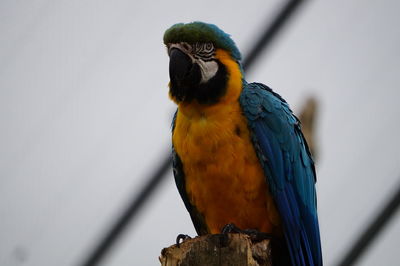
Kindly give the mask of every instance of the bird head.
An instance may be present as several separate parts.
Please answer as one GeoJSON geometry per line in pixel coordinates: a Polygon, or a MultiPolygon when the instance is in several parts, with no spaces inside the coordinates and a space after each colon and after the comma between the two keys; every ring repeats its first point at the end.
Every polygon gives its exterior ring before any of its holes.
{"type": "MultiPolygon", "coordinates": [[[[242,82],[242,74],[240,62],[241,58],[240,52],[233,41],[230,36],[214,25],[201,22],[193,22],[185,24],[181,23],[173,25],[165,33],[163,38],[170,58],[169,67],[170,83],[169,83],[171,99],[177,103],[184,102],[188,103],[195,101],[200,104],[204,104],[208,105],[216,103],[229,94],[229,88],[235,85],[241,88],[242,82]]],[[[240,92],[236,92],[232,97],[238,97],[240,92]]]]}

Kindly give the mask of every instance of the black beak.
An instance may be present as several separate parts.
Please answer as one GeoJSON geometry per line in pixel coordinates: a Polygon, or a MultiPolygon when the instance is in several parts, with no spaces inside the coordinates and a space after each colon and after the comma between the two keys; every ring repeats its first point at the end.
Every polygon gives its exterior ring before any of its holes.
{"type": "Polygon", "coordinates": [[[180,50],[176,48],[173,48],[170,53],[170,55],[169,72],[171,81],[182,81],[189,73],[192,68],[192,62],[189,56],[184,53],[180,50]]]}

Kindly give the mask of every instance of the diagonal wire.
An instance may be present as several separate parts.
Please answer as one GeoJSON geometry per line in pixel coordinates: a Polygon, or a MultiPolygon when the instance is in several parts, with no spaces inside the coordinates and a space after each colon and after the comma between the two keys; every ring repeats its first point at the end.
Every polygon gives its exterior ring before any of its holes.
{"type": "Polygon", "coordinates": [[[400,204],[400,185],[397,190],[391,197],[386,204],[371,223],[367,227],[365,230],[354,243],[352,248],[348,251],[344,257],[338,265],[339,266],[350,266],[356,263],[357,261],[367,250],[372,242],[372,240],[378,236],[396,212],[400,204]]]}
{"type": "MultiPolygon", "coordinates": [[[[135,218],[145,203],[159,185],[166,175],[172,164],[170,152],[167,152],[157,169],[150,178],[144,179],[149,181],[137,195],[131,200],[127,207],[116,220],[114,224],[110,228],[88,256],[81,266],[93,266],[98,265],[107,254],[125,229],[135,218]]],[[[306,0],[289,0],[283,7],[277,15],[271,24],[267,26],[260,39],[250,51],[248,56],[243,62],[243,66],[244,70],[248,70],[252,66],[259,55],[263,52],[282,29],[294,13],[294,11],[306,0]]]]}
{"type": "Polygon", "coordinates": [[[242,64],[245,71],[249,71],[250,67],[253,66],[255,61],[258,57],[273,41],[275,36],[280,32],[282,28],[289,20],[296,10],[305,0],[293,0],[287,2],[272,22],[270,26],[268,26],[261,37],[256,43],[244,60],[242,64]]]}
{"type": "Polygon", "coordinates": [[[139,193],[132,201],[128,206],[118,218],[110,229],[100,241],[88,258],[82,265],[87,266],[91,266],[98,265],[99,263],[115,243],[120,236],[123,231],[132,220],[141,208],[146,202],[155,190],[160,184],[167,172],[170,168],[172,163],[171,157],[168,152],[168,155],[158,167],[158,169],[151,175],[152,177],[139,193]]]}

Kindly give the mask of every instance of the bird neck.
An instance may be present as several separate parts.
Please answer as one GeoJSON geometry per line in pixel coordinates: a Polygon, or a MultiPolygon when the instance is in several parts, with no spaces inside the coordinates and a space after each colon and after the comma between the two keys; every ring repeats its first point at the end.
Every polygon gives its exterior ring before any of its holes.
{"type": "Polygon", "coordinates": [[[189,102],[180,102],[178,105],[179,111],[186,116],[192,119],[196,119],[197,118],[202,119],[223,113],[230,112],[233,106],[238,106],[239,102],[238,100],[240,96],[243,86],[243,77],[241,69],[237,61],[234,60],[226,50],[218,49],[215,56],[217,60],[218,60],[226,67],[228,76],[226,93],[215,103],[211,104],[199,104],[196,100],[189,102]]]}

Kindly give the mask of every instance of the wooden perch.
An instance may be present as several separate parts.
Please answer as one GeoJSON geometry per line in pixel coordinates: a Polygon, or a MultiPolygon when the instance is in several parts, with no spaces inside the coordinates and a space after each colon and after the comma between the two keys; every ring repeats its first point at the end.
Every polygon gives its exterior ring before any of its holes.
{"type": "Polygon", "coordinates": [[[229,234],[225,235],[219,234],[214,235],[206,235],[187,240],[180,244],[180,248],[175,245],[163,249],[159,258],[162,266],[202,266],[204,265],[215,266],[271,266],[271,254],[270,243],[269,239],[258,242],[252,243],[249,236],[242,234],[229,234]]]}

